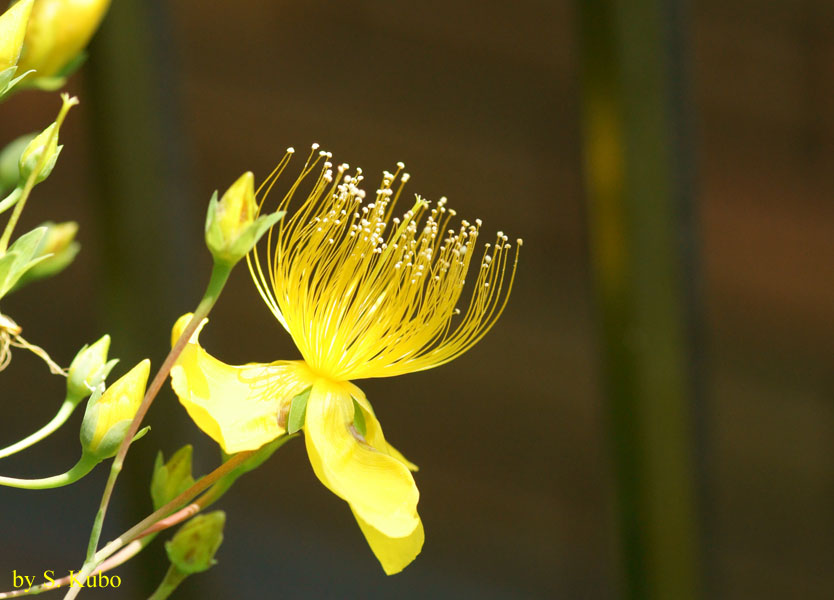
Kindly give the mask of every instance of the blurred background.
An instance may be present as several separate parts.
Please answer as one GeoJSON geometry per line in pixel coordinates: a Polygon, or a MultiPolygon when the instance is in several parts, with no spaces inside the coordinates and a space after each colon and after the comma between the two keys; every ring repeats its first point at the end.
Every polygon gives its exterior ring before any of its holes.
{"type": "MultiPolygon", "coordinates": [[[[525,240],[515,287],[505,314],[481,344],[453,363],[425,373],[361,383],[393,444],[417,464],[426,543],[421,556],[400,575],[385,578],[346,506],[315,479],[300,439],[290,443],[262,467],[241,480],[218,506],[228,512],[219,566],[184,583],[175,598],[571,598],[664,597],[634,587],[624,520],[640,531],[642,516],[623,511],[622,433],[642,435],[618,402],[607,351],[606,302],[598,299],[593,173],[585,175],[589,90],[587,69],[612,4],[524,0],[512,3],[241,0],[232,4],[118,0],[90,48],[91,57],[67,88],[82,99],[62,129],[63,153],[52,176],[36,190],[22,220],[25,228],[49,219],[79,221],[82,251],[68,271],[4,299],[3,310],[65,366],[79,347],[109,332],[120,375],[146,355],[158,366],[167,352],[170,327],[179,315],[194,308],[204,288],[211,262],[202,242],[204,211],[212,191],[225,188],[247,169],[264,178],[290,145],[300,151],[315,142],[365,172],[368,186],[401,159],[413,177],[406,190],[435,200],[444,194],[461,215],[525,240]]],[[[689,481],[690,531],[681,533],[680,548],[694,548],[693,573],[701,598],[834,598],[834,163],[834,5],[823,0],[707,0],[682,6],[669,31],[675,43],[646,49],[648,57],[672,52],[669,94],[681,93],[682,126],[672,148],[689,176],[676,178],[692,222],[659,222],[672,240],[687,239],[678,279],[686,304],[682,358],[698,366],[670,402],[682,401],[682,480],[689,481]]],[[[103,467],[69,488],[40,492],[0,489],[0,589],[11,589],[11,574],[78,567],[107,472],[103,467]]],[[[148,513],[152,457],[192,442],[198,473],[214,468],[218,449],[191,422],[167,385],[148,415],[152,432],[132,448],[102,537],[109,540],[148,513]]],[[[228,363],[298,358],[290,339],[264,306],[243,268],[237,268],[201,339],[208,349],[228,363]]],[[[61,402],[64,384],[31,355],[19,350],[2,376],[0,446],[44,424],[61,402]]],[[[2,462],[3,475],[36,477],[62,472],[75,461],[80,411],[63,430],[36,448],[2,462]]],[[[57,94],[28,91],[3,103],[0,132],[2,143],[51,123],[59,107],[57,94]]],[[[142,599],[155,588],[168,563],[160,540],[120,571],[123,588],[84,595],[142,599]]],[[[628,46],[628,18],[611,28],[614,63],[628,46]]],[[[625,72],[639,92],[642,72],[624,52],[625,72]]],[[[664,446],[646,446],[652,456],[667,456],[664,446]]]]}

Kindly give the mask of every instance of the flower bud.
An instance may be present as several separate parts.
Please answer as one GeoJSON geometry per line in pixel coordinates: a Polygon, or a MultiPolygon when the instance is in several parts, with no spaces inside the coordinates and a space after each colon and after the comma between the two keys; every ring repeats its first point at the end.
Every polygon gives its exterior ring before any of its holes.
{"type": "Polygon", "coordinates": [[[69,222],[57,224],[50,222],[42,224],[47,230],[36,251],[34,260],[40,260],[20,278],[18,287],[32,281],[57,274],[69,265],[75,257],[80,249],[80,244],[74,240],[79,226],[74,222],[69,222]]]}
{"type": "Polygon", "coordinates": [[[240,235],[243,229],[253,222],[257,213],[254,188],[254,176],[252,172],[246,172],[224,193],[217,207],[215,217],[224,239],[228,243],[233,243],[240,235]]]}
{"type": "Polygon", "coordinates": [[[34,4],[25,37],[23,50],[20,58],[19,69],[24,70],[33,69],[37,72],[29,76],[26,80],[49,78],[62,75],[68,64],[72,62],[86,46],[102,20],[110,4],[110,0],[37,0],[34,4]]]}
{"type": "Polygon", "coordinates": [[[225,256],[231,253],[234,246],[254,220],[257,212],[254,189],[254,175],[250,172],[246,172],[224,193],[218,203],[216,199],[216,192],[212,198],[207,216],[206,231],[206,242],[213,255],[225,256]]]}
{"type": "Polygon", "coordinates": [[[207,246],[216,260],[231,265],[235,264],[252,249],[262,234],[278,220],[284,213],[278,213],[258,217],[258,207],[255,199],[254,178],[252,172],[246,172],[226,191],[218,203],[216,193],[211,199],[208,211],[205,230],[207,246]]]}
{"type": "Polygon", "coordinates": [[[222,510],[202,515],[198,515],[187,522],[165,546],[170,562],[184,574],[191,574],[205,571],[215,564],[214,556],[223,540],[223,530],[225,523],[225,514],[222,510]]]}
{"type": "Polygon", "coordinates": [[[192,445],[186,445],[175,452],[168,462],[163,464],[163,453],[159,452],[156,459],[150,488],[150,492],[155,510],[157,510],[175,498],[181,493],[193,485],[195,481],[192,475],[192,445]]]}
{"type": "Polygon", "coordinates": [[[6,10],[0,17],[0,73],[17,65],[23,44],[29,18],[32,10],[33,0],[21,0],[6,10]]]}
{"type": "Polygon", "coordinates": [[[46,179],[53,169],[62,148],[57,144],[58,140],[57,131],[53,136],[53,132],[56,128],[56,123],[53,123],[31,141],[21,155],[19,165],[21,179],[26,180],[39,165],[44,151],[47,156],[40,171],[36,177],[35,182],[39,183],[46,179]]]}
{"type": "Polygon", "coordinates": [[[149,374],[150,361],[145,359],[101,393],[99,387],[88,402],[82,424],[80,437],[84,452],[102,460],[114,456],[118,450],[142,401],[149,374]]]}
{"type": "Polygon", "coordinates": [[[32,172],[38,170],[34,183],[39,183],[46,179],[53,169],[62,148],[58,143],[59,130],[67,113],[72,106],[78,103],[78,99],[67,94],[62,94],[62,106],[55,121],[29,143],[22,153],[19,160],[20,178],[24,181],[28,179],[32,172]]]}
{"type": "Polygon", "coordinates": [[[69,367],[67,381],[67,396],[79,401],[92,393],[95,389],[104,384],[105,379],[117,361],[107,361],[110,339],[109,335],[105,335],[90,346],[86,345],[78,352],[69,367]]]}

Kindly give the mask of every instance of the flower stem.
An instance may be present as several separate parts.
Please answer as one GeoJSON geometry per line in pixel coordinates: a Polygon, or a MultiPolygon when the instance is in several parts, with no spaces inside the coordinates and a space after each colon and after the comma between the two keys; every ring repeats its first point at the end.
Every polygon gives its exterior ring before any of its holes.
{"type": "Polygon", "coordinates": [[[16,187],[9,195],[0,202],[0,213],[4,212],[16,204],[22,193],[23,189],[22,187],[16,187]]]}
{"type": "MultiPolygon", "coordinates": [[[[93,563],[84,565],[75,580],[82,581],[89,575],[107,571],[122,564],[137,554],[151,542],[157,533],[180,523],[216,501],[228,487],[226,477],[257,452],[243,452],[235,455],[211,473],[205,476],[170,502],[156,511],[95,554],[93,563]],[[176,508],[191,500],[210,487],[209,491],[194,502],[175,512],[176,508]]],[[[68,576],[51,583],[34,586],[28,590],[16,590],[0,593],[0,600],[50,591],[66,585],[71,582],[68,576]]],[[[80,588],[71,588],[70,593],[75,590],[80,588]]]]}
{"type": "Polygon", "coordinates": [[[10,487],[35,490],[38,489],[50,489],[65,486],[75,482],[87,474],[98,464],[98,460],[84,453],[75,466],[66,472],[60,475],[39,479],[22,479],[7,477],[0,477],[0,485],[10,487]]]}
{"type": "MultiPolygon", "coordinates": [[[[85,562],[76,579],[83,580],[94,571],[97,565],[114,554],[126,545],[141,537],[148,528],[178,509],[238,467],[255,453],[254,451],[246,451],[236,454],[211,473],[203,477],[181,494],[96,552],[92,559],[85,562]]],[[[72,587],[63,600],[71,600],[77,597],[82,588],[72,587]]],[[[177,523],[169,523],[170,527],[177,523]]]]}
{"type": "Polygon", "coordinates": [[[163,600],[168,598],[185,579],[188,575],[172,564],[169,568],[163,580],[157,589],[147,600],[163,600]]]}
{"type": "Polygon", "coordinates": [[[96,551],[100,537],[103,522],[116,480],[120,472],[130,444],[151,404],[167,378],[172,368],[191,336],[216,302],[229,276],[232,267],[215,262],[207,289],[189,323],[175,344],[152,381],[113,462],[91,533],[85,562],[90,562],[96,551]]]}
{"type": "Polygon", "coordinates": [[[5,458],[29,447],[41,441],[53,433],[65,423],[76,407],[79,402],[74,398],[67,397],[55,416],[45,425],[39,430],[20,441],[0,450],[0,458],[5,458]]]}

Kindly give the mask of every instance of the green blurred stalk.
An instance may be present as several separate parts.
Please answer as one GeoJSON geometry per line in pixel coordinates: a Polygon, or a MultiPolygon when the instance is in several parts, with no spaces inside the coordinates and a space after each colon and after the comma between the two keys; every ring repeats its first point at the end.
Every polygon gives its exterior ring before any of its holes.
{"type": "Polygon", "coordinates": [[[598,305],[604,375],[607,398],[609,442],[615,474],[624,596],[630,599],[693,599],[701,597],[695,405],[697,393],[693,284],[694,278],[693,228],[690,217],[692,191],[686,132],[685,82],[683,78],[681,4],[674,0],[583,0],[578,3],[585,170],[591,264],[598,305]]]}

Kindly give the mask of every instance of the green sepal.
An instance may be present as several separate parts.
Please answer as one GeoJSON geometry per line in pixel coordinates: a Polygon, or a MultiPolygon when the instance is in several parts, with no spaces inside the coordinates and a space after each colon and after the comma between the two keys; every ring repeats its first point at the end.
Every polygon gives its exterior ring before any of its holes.
{"type": "MultiPolygon", "coordinates": [[[[206,216],[205,226],[204,230],[208,240],[208,236],[212,228],[212,224],[214,220],[214,216],[216,213],[218,201],[218,192],[216,189],[210,198],[209,205],[206,216]]],[[[213,237],[211,241],[221,243],[222,239],[217,239],[213,237]]],[[[219,235],[219,229],[216,234],[212,232],[212,235],[219,235]]]]}
{"type": "Polygon", "coordinates": [[[235,240],[225,240],[218,222],[215,217],[218,203],[216,190],[210,201],[206,221],[205,237],[207,246],[216,260],[230,265],[234,265],[253,249],[262,236],[285,215],[285,211],[280,211],[260,216],[247,226],[242,229],[235,240]]]}
{"type": "MultiPolygon", "coordinates": [[[[116,423],[110,427],[101,439],[95,450],[90,450],[93,432],[82,426],[82,446],[86,452],[100,460],[104,460],[115,456],[131,424],[131,420],[123,420],[116,423]]],[[[94,406],[94,412],[89,413],[92,415],[99,411],[94,406]]],[[[87,420],[87,415],[85,414],[85,423],[87,420]]]]}
{"type": "Polygon", "coordinates": [[[70,399],[77,404],[86,398],[96,389],[101,386],[104,386],[106,378],[119,361],[119,359],[111,359],[95,374],[95,378],[93,380],[94,384],[88,387],[86,385],[83,391],[78,388],[68,389],[67,399],[70,399]]]}
{"type": "Polygon", "coordinates": [[[359,434],[364,437],[366,436],[366,424],[364,414],[361,407],[356,400],[352,398],[353,403],[354,407],[354,419],[353,423],[354,427],[359,434]]]}
{"type": "Polygon", "coordinates": [[[34,72],[34,70],[27,71],[16,77],[12,78],[17,70],[17,64],[0,72],[0,100],[6,95],[11,92],[16,85],[29,74],[34,72]]]}
{"type": "Polygon", "coordinates": [[[17,65],[14,65],[1,71],[0,72],[0,89],[5,90],[8,85],[13,78],[14,74],[17,70],[17,65]]]}
{"type": "MultiPolygon", "coordinates": [[[[103,392],[102,386],[93,393],[88,402],[81,428],[80,436],[83,452],[101,461],[115,456],[131,425],[133,419],[125,419],[112,425],[102,437],[95,449],[91,449],[97,418],[100,407],[97,403],[103,392]]],[[[146,426],[137,432],[130,443],[132,443],[145,436],[150,430],[150,426],[146,426]]]]}
{"type": "Polygon", "coordinates": [[[306,416],[306,408],[312,387],[306,389],[292,399],[287,422],[287,434],[293,434],[300,430],[304,425],[306,416]]]}
{"type": "Polygon", "coordinates": [[[137,441],[143,437],[152,430],[150,425],[144,427],[137,431],[132,440],[131,443],[133,443],[137,441]]]}

